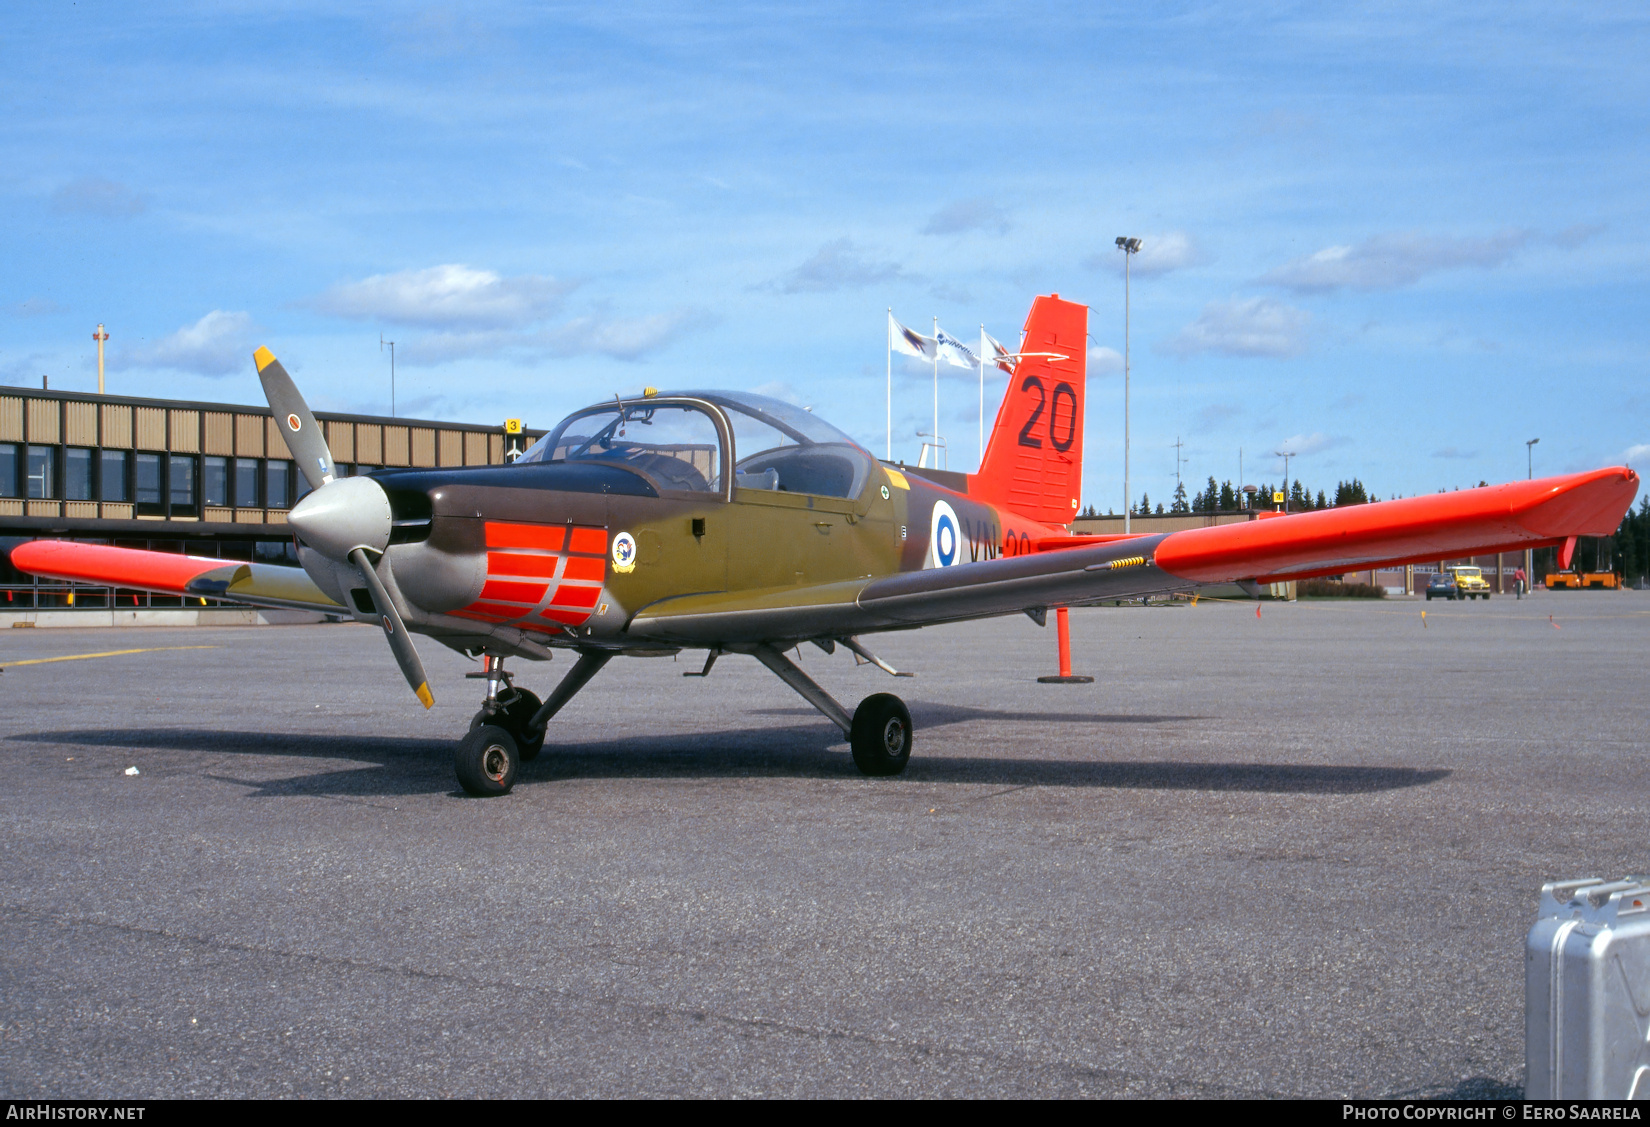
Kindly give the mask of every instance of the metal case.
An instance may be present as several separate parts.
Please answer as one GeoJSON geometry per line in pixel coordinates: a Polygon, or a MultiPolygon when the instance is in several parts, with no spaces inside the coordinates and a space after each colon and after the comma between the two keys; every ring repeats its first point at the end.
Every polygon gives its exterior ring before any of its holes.
{"type": "Polygon", "coordinates": [[[1650,1099],[1650,882],[1637,877],[1611,882],[1595,879],[1548,883],[1542,889],[1539,916],[1526,941],[1526,1099],[1650,1099]]]}

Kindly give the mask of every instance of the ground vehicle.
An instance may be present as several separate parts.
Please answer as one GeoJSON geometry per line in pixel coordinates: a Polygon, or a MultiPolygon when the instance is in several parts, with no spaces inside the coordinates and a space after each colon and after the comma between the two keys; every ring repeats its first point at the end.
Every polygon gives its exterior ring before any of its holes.
{"type": "Polygon", "coordinates": [[[1434,572],[1429,579],[1425,593],[1425,597],[1429,601],[1436,597],[1454,600],[1462,597],[1456,578],[1451,571],[1434,572]]]}
{"type": "Polygon", "coordinates": [[[1488,599],[1492,593],[1489,582],[1482,577],[1482,568],[1475,566],[1456,566],[1448,569],[1455,577],[1459,593],[1458,597],[1488,599]]]}
{"type": "Polygon", "coordinates": [[[1556,589],[1582,589],[1587,588],[1620,589],[1619,577],[1613,572],[1595,572],[1579,573],[1572,571],[1557,572],[1546,575],[1546,584],[1549,590],[1556,589]]]}

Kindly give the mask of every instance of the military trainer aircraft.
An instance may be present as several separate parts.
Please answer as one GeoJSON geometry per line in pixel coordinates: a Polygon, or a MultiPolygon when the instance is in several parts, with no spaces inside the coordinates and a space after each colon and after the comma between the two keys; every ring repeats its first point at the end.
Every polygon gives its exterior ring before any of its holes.
{"type": "Polygon", "coordinates": [[[508,466],[384,470],[341,479],[316,421],[283,367],[266,348],[254,354],[261,382],[291,453],[312,489],[289,513],[302,569],[56,541],[37,540],[12,550],[14,566],[43,577],[350,615],[381,628],[408,682],[426,708],[434,701],[411,635],[421,634],[481,661],[486,697],[455,753],[458,781],[471,795],[503,795],[544,744],[548,723],[614,656],[704,651],[703,677],[723,654],[752,655],[845,732],[858,770],[876,777],[901,773],[912,750],[912,718],[897,695],[876,692],[850,712],[802,671],[786,652],[807,641],[831,654],[838,645],[898,676],[861,642],[866,634],[1021,612],[1041,622],[1048,608],[1193,590],[1202,583],[1264,583],[1479,553],[1561,545],[1566,566],[1577,536],[1613,533],[1637,493],[1638,477],[1627,467],[1157,535],[1071,536],[1081,477],[1088,309],[1054,295],[1035,298],[1009,386],[978,473],[934,478],[878,460],[844,433],[806,411],[759,395],[722,391],[647,392],[578,410],[508,466]],[[506,659],[548,660],[556,649],[577,655],[572,667],[544,699],[515,684],[506,659]]]}

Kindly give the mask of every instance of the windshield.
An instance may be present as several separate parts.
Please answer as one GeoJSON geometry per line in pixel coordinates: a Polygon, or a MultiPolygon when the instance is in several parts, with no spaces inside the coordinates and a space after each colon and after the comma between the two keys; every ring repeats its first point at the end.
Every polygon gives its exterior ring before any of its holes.
{"type": "Polygon", "coordinates": [[[520,462],[559,462],[600,461],[629,465],[657,479],[665,489],[711,493],[719,488],[721,475],[720,440],[714,421],[703,409],[687,404],[642,401],[621,405],[616,401],[613,405],[589,409],[570,417],[521,455],[520,462]]]}

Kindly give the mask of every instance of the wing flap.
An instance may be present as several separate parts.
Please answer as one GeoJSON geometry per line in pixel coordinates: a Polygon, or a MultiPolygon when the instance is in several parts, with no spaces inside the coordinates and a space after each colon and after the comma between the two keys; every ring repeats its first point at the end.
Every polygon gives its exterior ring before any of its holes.
{"type": "Polygon", "coordinates": [[[17,546],[10,555],[12,565],[22,571],[45,578],[177,595],[215,598],[271,608],[339,612],[345,609],[322,592],[300,568],[63,541],[37,540],[17,546]]]}
{"type": "Polygon", "coordinates": [[[1556,545],[1571,536],[1600,536],[1614,533],[1638,491],[1639,477],[1630,469],[1619,467],[1569,475],[1172,533],[1156,549],[1155,562],[1168,573],[1202,583],[1230,582],[1243,579],[1277,581],[1486,553],[1556,545]]]}

